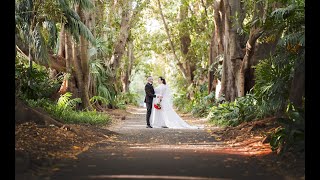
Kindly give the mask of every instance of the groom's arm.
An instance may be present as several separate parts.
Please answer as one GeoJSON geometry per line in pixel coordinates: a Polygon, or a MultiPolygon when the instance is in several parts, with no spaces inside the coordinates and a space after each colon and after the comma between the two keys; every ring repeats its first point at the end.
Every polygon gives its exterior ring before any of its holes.
{"type": "Polygon", "coordinates": [[[147,96],[155,98],[153,97],[156,97],[156,95],[151,92],[151,87],[147,86],[145,86],[145,91],[147,95],[147,96]]]}

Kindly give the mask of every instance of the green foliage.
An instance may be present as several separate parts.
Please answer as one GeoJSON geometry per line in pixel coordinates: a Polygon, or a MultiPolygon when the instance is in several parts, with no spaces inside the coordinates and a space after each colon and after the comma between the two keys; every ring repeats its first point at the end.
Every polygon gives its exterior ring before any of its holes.
{"type": "Polygon", "coordinates": [[[121,93],[117,95],[116,100],[116,106],[122,109],[124,109],[126,105],[130,104],[133,105],[138,106],[138,101],[139,95],[135,93],[130,93],[130,92],[128,93],[121,93]]]}
{"type": "Polygon", "coordinates": [[[277,150],[284,141],[284,139],[286,136],[285,128],[277,128],[273,134],[272,134],[270,142],[271,147],[272,151],[273,151],[277,150]]]}
{"type": "Polygon", "coordinates": [[[45,97],[49,97],[55,92],[58,90],[61,84],[61,80],[57,81],[59,80],[49,78],[49,74],[48,70],[43,67],[39,66],[35,64],[33,67],[31,72],[28,70],[30,70],[27,63],[19,56],[16,58],[15,71],[16,91],[17,95],[24,99],[37,99],[45,97]]]}
{"type": "Polygon", "coordinates": [[[192,114],[196,116],[203,117],[207,116],[209,113],[210,108],[216,103],[214,103],[215,99],[215,94],[216,93],[212,92],[208,95],[203,97],[196,97],[199,98],[198,102],[196,103],[195,104],[191,112],[192,114]]]}
{"type": "Polygon", "coordinates": [[[217,107],[216,106],[212,107],[208,116],[208,117],[212,123],[220,125],[228,125],[235,126],[243,122],[252,120],[258,118],[262,118],[278,114],[284,111],[284,109],[287,104],[289,95],[289,91],[293,74],[293,70],[295,58],[296,57],[289,53],[281,53],[281,48],[279,48],[277,54],[259,62],[255,67],[255,82],[253,94],[251,93],[247,94],[246,96],[237,98],[234,102],[228,102],[221,104],[217,107]]]}
{"type": "MultiPolygon", "coordinates": [[[[79,16],[73,9],[70,4],[71,1],[64,0],[51,1],[29,0],[20,0],[16,2],[15,6],[16,34],[18,38],[30,48],[32,56],[36,62],[40,62],[44,64],[48,64],[48,54],[49,50],[54,48],[58,38],[57,25],[59,23],[66,23],[66,27],[77,41],[80,35],[87,39],[93,44],[95,44],[95,40],[92,34],[88,28],[81,21],[79,16]]],[[[74,3],[79,3],[81,7],[86,8],[94,7],[90,0],[82,0],[80,1],[72,1],[74,3]]]]}
{"type": "Polygon", "coordinates": [[[73,1],[63,0],[59,0],[59,6],[61,9],[64,15],[64,20],[65,26],[69,32],[70,32],[77,42],[79,41],[79,37],[82,36],[87,40],[91,42],[94,46],[95,44],[95,39],[91,32],[81,20],[80,16],[73,10],[72,5],[73,4],[79,4],[82,8],[87,9],[89,9],[93,7],[91,1],[85,0],[78,1],[74,0],[73,1]]]}
{"type": "Polygon", "coordinates": [[[61,20],[61,12],[58,7],[57,1],[47,1],[43,2],[38,0],[31,1],[27,0],[21,0],[16,2],[15,7],[16,33],[17,36],[26,44],[31,48],[31,53],[35,60],[43,63],[47,63],[48,59],[48,47],[51,48],[54,46],[57,40],[57,35],[56,26],[54,22],[61,20]]]}
{"type": "Polygon", "coordinates": [[[184,112],[191,112],[192,110],[192,105],[188,99],[186,93],[180,93],[179,95],[178,93],[173,102],[175,106],[177,109],[178,110],[184,112]]]}
{"type": "Polygon", "coordinates": [[[77,123],[88,124],[105,124],[110,122],[110,117],[106,114],[94,111],[77,111],[72,109],[71,107],[73,102],[77,101],[76,99],[72,99],[67,101],[66,95],[65,97],[63,97],[64,101],[62,100],[57,104],[47,99],[42,98],[44,99],[32,100],[30,99],[26,102],[32,107],[38,107],[42,108],[51,115],[55,118],[60,120],[64,122],[65,123],[72,123],[79,124],[77,123]],[[66,105],[66,108],[62,108],[60,107],[65,107],[66,105]]]}
{"type": "Polygon", "coordinates": [[[203,84],[203,85],[195,87],[191,86],[186,90],[179,90],[179,94],[175,95],[175,98],[173,102],[175,106],[179,111],[186,112],[190,112],[194,115],[200,117],[204,117],[208,115],[209,111],[210,108],[214,105],[215,97],[214,92],[211,92],[208,96],[207,88],[207,84],[203,84]],[[191,95],[187,92],[191,91],[192,91],[194,92],[192,100],[191,100],[187,97],[191,95]]]}
{"type": "Polygon", "coordinates": [[[253,94],[247,94],[246,96],[237,98],[234,102],[227,102],[217,105],[219,106],[214,106],[210,109],[208,117],[210,122],[217,125],[222,125],[235,126],[243,122],[245,122],[253,120],[256,116],[255,112],[257,111],[257,105],[256,107],[257,101],[253,94]]]}
{"type": "MultiPolygon", "coordinates": [[[[113,106],[115,106],[115,101],[116,95],[115,86],[112,82],[112,74],[111,70],[107,65],[106,67],[101,59],[91,59],[89,62],[90,71],[90,75],[95,83],[96,87],[94,87],[96,90],[96,95],[105,98],[108,103],[113,106]]],[[[98,48],[97,54],[101,53],[98,48]]]]}
{"type": "Polygon", "coordinates": [[[305,129],[305,115],[304,106],[301,108],[296,108],[290,103],[288,103],[285,115],[283,118],[280,118],[280,122],[284,125],[275,130],[276,131],[272,134],[270,144],[272,148],[273,151],[277,150],[281,153],[285,152],[291,148],[291,150],[293,149],[296,151],[304,151],[305,129]]]}
{"type": "Polygon", "coordinates": [[[90,98],[90,103],[93,104],[94,104],[98,102],[104,104],[109,104],[108,98],[107,100],[106,98],[99,96],[92,96],[94,97],[90,98]]]}
{"type": "Polygon", "coordinates": [[[78,103],[81,103],[81,99],[79,98],[77,98],[71,99],[72,95],[72,93],[68,92],[64,93],[66,94],[60,95],[60,98],[58,99],[57,106],[62,111],[66,110],[67,108],[72,109],[74,109],[78,103]]]}
{"type": "Polygon", "coordinates": [[[255,74],[256,78],[254,88],[254,92],[255,96],[258,100],[258,105],[262,111],[258,111],[258,116],[261,117],[265,116],[268,111],[271,115],[276,112],[282,111],[287,102],[289,95],[289,90],[292,78],[293,72],[294,62],[295,58],[289,55],[291,54],[282,53],[278,52],[275,56],[271,56],[270,58],[260,61],[260,63],[254,67],[255,69],[255,74]]]}
{"type": "MultiPolygon", "coordinates": [[[[287,2],[287,6],[280,8],[275,9],[271,14],[271,17],[274,18],[278,25],[276,26],[280,26],[283,30],[284,28],[283,35],[283,36],[279,42],[279,45],[282,46],[286,47],[292,50],[292,48],[297,46],[302,47],[306,46],[305,45],[305,2],[300,0],[296,0],[293,2],[287,2]]],[[[294,51],[296,51],[295,48],[294,51]]]]}

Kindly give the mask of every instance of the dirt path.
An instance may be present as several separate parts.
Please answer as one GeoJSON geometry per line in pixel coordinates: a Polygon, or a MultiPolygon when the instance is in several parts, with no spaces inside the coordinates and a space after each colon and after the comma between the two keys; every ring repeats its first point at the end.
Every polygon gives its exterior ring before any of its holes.
{"type": "MultiPolygon", "coordinates": [[[[97,144],[78,156],[77,160],[68,160],[60,161],[55,168],[55,173],[42,179],[62,180],[79,179],[206,179],[225,180],[229,179],[238,180],[264,180],[278,180],[287,179],[276,173],[263,168],[258,156],[239,155],[235,154],[225,153],[221,146],[221,142],[217,141],[209,132],[214,131],[215,127],[205,127],[204,129],[190,130],[162,129],[147,129],[145,126],[145,114],[146,112],[144,108],[134,108],[132,107],[127,110],[131,113],[124,120],[109,128],[120,134],[107,140],[97,144]]],[[[187,121],[191,124],[204,125],[205,121],[198,119],[193,121],[187,121]]]]}

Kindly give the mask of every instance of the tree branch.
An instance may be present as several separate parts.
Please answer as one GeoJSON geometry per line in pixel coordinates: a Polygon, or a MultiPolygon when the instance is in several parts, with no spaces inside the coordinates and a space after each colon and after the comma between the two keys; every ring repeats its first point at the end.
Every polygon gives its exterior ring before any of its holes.
{"type": "Polygon", "coordinates": [[[178,66],[182,72],[183,77],[186,78],[186,73],[185,75],[186,70],[183,66],[176,54],[175,48],[173,42],[172,42],[168,27],[167,28],[167,24],[164,17],[161,6],[160,0],[156,0],[158,1],[158,5],[161,17],[165,28],[166,32],[173,54],[178,66]]]}

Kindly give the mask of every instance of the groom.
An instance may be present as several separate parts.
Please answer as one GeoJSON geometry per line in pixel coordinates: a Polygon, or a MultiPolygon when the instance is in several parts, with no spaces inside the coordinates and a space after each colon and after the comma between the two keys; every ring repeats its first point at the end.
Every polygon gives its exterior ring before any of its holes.
{"type": "Polygon", "coordinates": [[[153,81],[153,79],[150,75],[147,79],[148,83],[145,86],[145,92],[146,94],[144,102],[146,103],[147,111],[146,117],[147,127],[145,128],[153,128],[150,125],[150,118],[152,107],[153,98],[155,98],[156,97],[154,89],[152,85],[153,81]]]}

